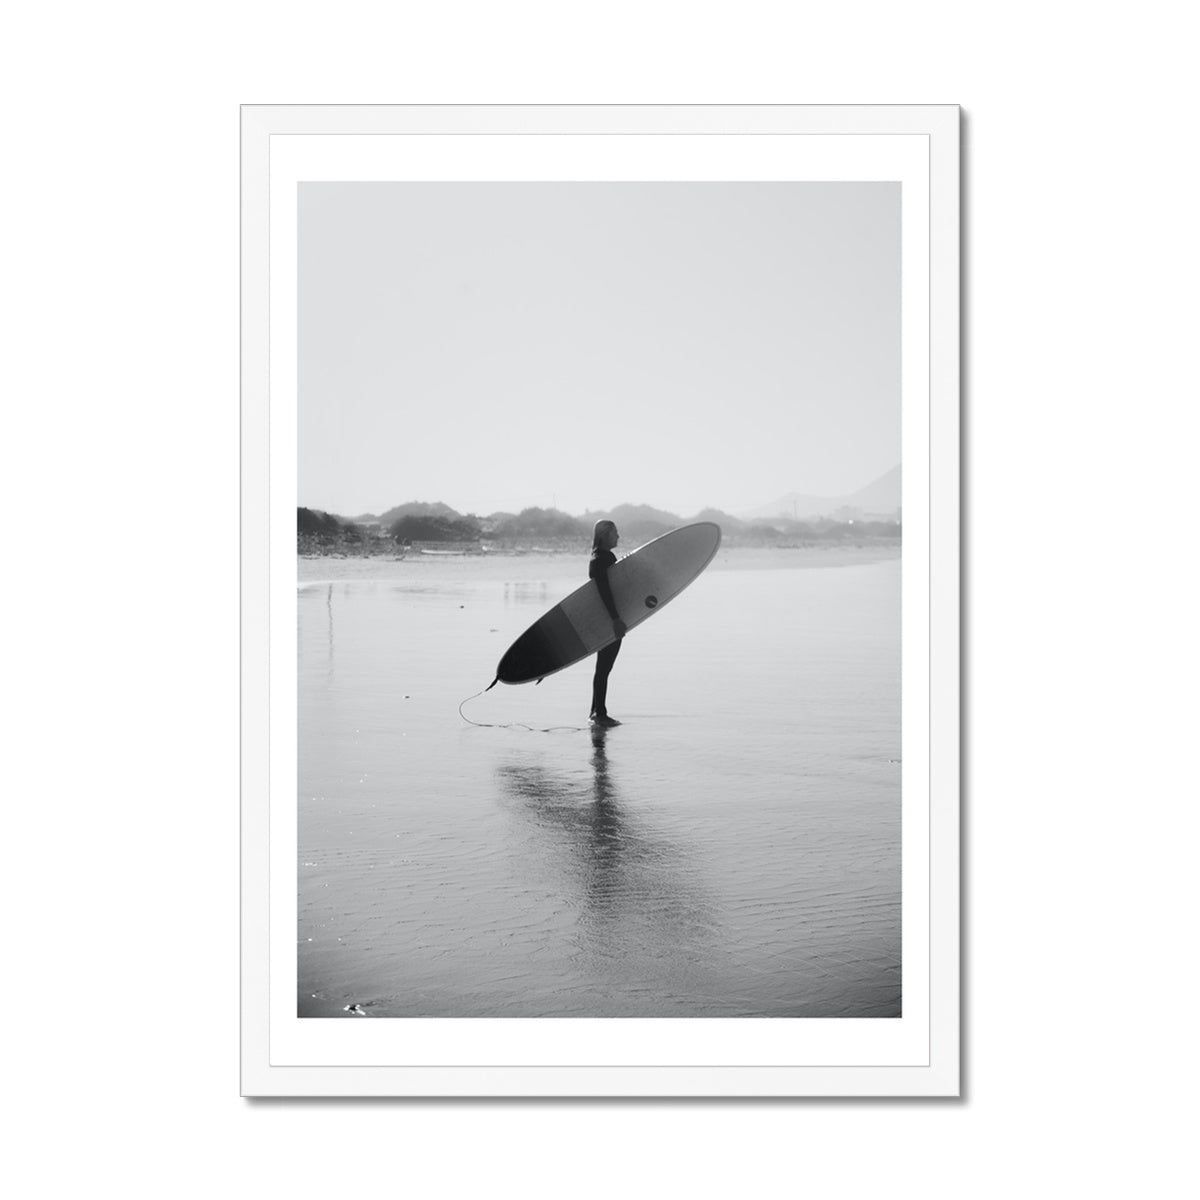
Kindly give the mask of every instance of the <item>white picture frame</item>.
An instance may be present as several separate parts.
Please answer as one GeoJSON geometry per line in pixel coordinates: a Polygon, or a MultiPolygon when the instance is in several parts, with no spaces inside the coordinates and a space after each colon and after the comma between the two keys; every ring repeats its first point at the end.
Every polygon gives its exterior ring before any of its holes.
{"type": "Polygon", "coordinates": [[[959,691],[960,687],[959,114],[957,106],[334,106],[249,105],[242,109],[242,558],[242,996],[242,1094],[249,1096],[956,1096],[960,1086],[959,691]],[[713,1020],[604,1021],[523,1019],[432,1022],[415,1038],[411,1022],[298,1021],[283,982],[296,953],[283,906],[296,885],[286,840],[288,746],[294,751],[294,631],[281,616],[295,603],[295,187],[305,179],[662,179],[860,179],[901,181],[903,201],[903,310],[905,771],[903,833],[905,1011],[899,1021],[713,1020]],[[909,736],[925,750],[909,758],[909,736]],[[275,737],[291,725],[293,742],[275,737]]]}

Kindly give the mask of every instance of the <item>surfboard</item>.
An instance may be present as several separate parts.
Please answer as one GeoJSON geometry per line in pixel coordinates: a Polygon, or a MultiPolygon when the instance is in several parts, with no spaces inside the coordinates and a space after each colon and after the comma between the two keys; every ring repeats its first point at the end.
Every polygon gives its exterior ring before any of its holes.
{"type": "MultiPolygon", "coordinates": [[[[699,522],[670,531],[634,550],[609,569],[608,577],[617,610],[629,631],[655,614],[693,582],[711,562],[721,544],[721,528],[713,522],[699,522]]],[[[497,679],[510,685],[538,681],[585,658],[615,641],[612,619],[604,605],[597,584],[591,579],[548,611],[515,640],[502,657],[497,670],[497,679]]]]}

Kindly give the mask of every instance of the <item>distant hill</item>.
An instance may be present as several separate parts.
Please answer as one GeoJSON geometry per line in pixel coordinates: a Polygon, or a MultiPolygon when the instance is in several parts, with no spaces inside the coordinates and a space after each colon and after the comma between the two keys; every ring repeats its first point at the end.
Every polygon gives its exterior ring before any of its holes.
{"type": "Polygon", "coordinates": [[[901,466],[897,466],[856,492],[844,496],[824,497],[792,492],[772,502],[741,514],[744,519],[751,520],[785,517],[800,520],[834,516],[846,510],[859,513],[863,517],[893,517],[901,507],[901,466]]]}
{"type": "Polygon", "coordinates": [[[864,513],[889,516],[902,507],[901,466],[897,466],[878,479],[847,498],[846,503],[848,507],[863,509],[864,513]]]}
{"type": "Polygon", "coordinates": [[[611,510],[586,512],[581,519],[590,531],[596,521],[603,519],[612,520],[616,524],[624,542],[628,544],[649,540],[685,523],[675,514],[646,505],[621,504],[611,510]]]}
{"type": "Polygon", "coordinates": [[[376,521],[386,529],[403,517],[434,517],[450,519],[459,519],[464,515],[442,502],[429,503],[417,501],[413,501],[394,507],[371,521],[376,521]]]}
{"type": "Polygon", "coordinates": [[[744,528],[746,523],[739,518],[725,512],[712,508],[706,508],[690,519],[690,523],[706,521],[715,523],[722,528],[723,533],[730,533],[744,528]]]}
{"type": "Polygon", "coordinates": [[[566,538],[583,538],[591,529],[580,520],[556,509],[546,509],[531,507],[514,516],[502,514],[493,521],[489,520],[492,535],[501,538],[532,538],[543,539],[566,538]]]}

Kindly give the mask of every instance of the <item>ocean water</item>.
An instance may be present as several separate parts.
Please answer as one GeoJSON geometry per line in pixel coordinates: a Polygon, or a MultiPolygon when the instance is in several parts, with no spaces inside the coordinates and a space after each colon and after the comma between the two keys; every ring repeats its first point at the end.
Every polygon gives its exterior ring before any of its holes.
{"type": "MultiPolygon", "coordinates": [[[[603,734],[587,728],[592,659],[534,685],[498,686],[484,694],[458,706],[489,683],[503,649],[536,617],[586,578],[585,558],[535,556],[364,564],[337,562],[338,580],[309,578],[299,586],[298,1011],[307,1016],[432,1017],[883,1017],[900,1015],[900,560],[855,563],[781,552],[769,563],[724,551],[718,561],[675,601],[627,636],[610,680],[609,711],[624,724],[603,734]]],[[[320,560],[303,563],[302,579],[330,571],[320,560]]]]}

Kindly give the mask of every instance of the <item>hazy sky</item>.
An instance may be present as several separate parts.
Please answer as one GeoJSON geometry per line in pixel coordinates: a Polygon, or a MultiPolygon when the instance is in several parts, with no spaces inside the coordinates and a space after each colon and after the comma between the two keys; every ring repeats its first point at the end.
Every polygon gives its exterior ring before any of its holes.
{"type": "Polygon", "coordinates": [[[299,504],[347,515],[380,511],[408,500],[440,501],[477,514],[555,504],[569,513],[641,502],[689,516],[708,504],[736,513],[793,491],[839,496],[867,484],[900,462],[900,189],[895,183],[301,183],[299,200],[299,504]]]}

